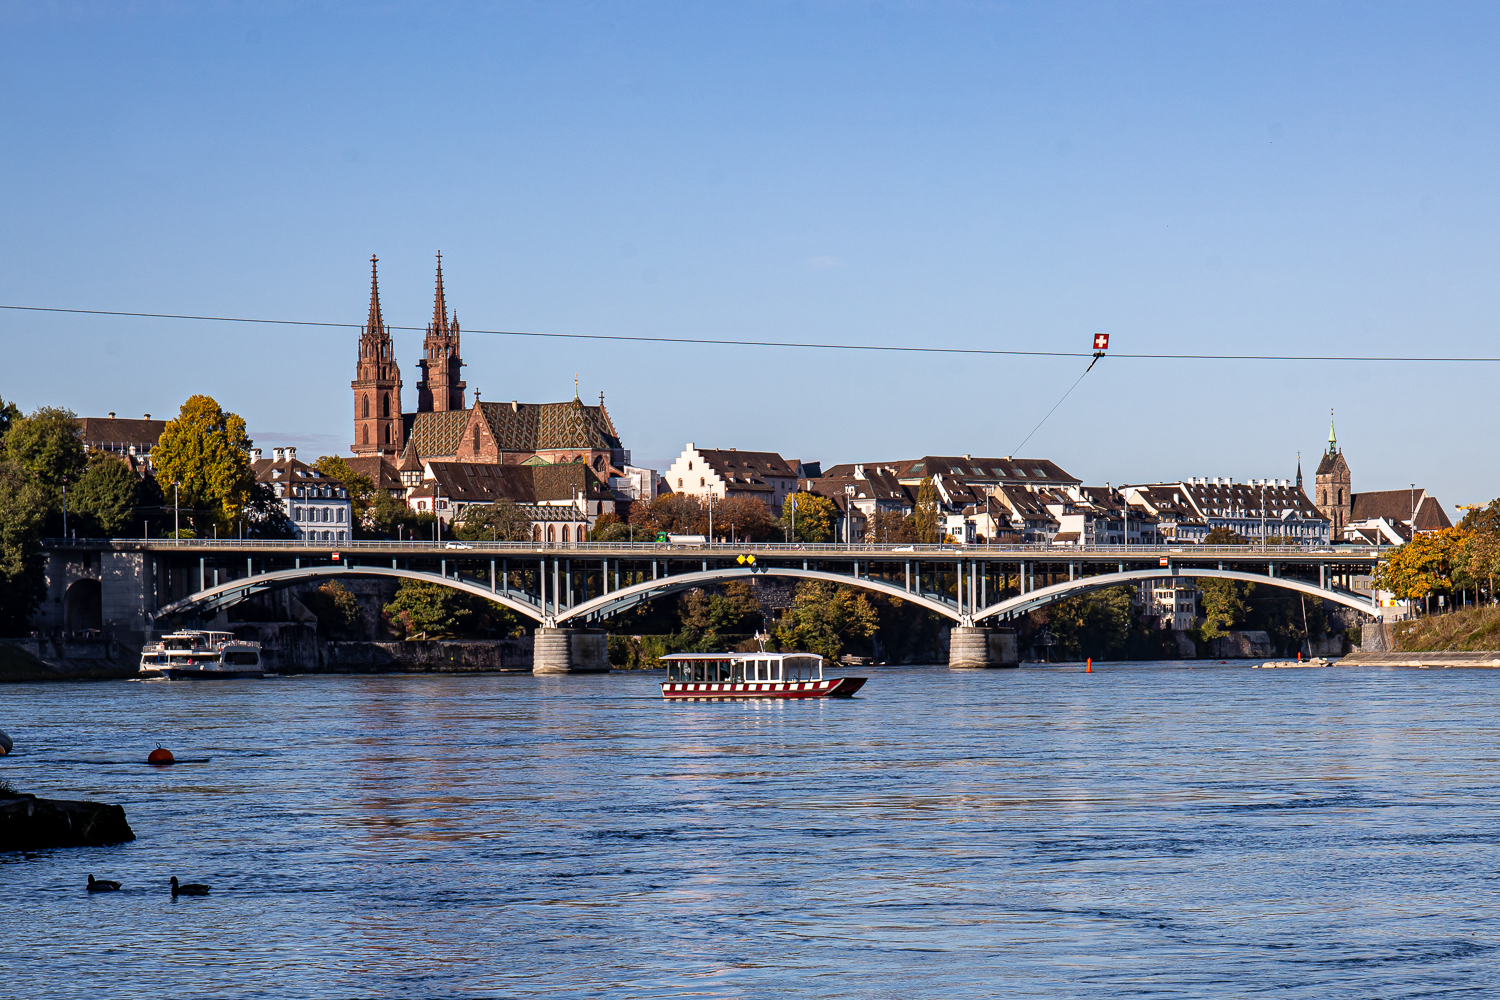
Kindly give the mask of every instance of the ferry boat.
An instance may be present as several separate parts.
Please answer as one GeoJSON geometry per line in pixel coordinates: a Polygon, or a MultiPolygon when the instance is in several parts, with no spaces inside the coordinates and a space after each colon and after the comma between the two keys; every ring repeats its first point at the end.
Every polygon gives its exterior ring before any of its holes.
{"type": "Polygon", "coordinates": [[[661,686],[664,700],[770,699],[793,699],[852,696],[866,683],[865,677],[823,677],[823,657],[806,653],[774,653],[759,651],[743,653],[694,653],[670,654],[659,658],[667,666],[668,678],[661,686]]]}
{"type": "Polygon", "coordinates": [[[261,665],[261,647],[259,643],[239,639],[231,633],[193,630],[178,630],[143,646],[139,669],[141,676],[148,678],[187,679],[219,679],[260,678],[265,675],[261,665]]]}

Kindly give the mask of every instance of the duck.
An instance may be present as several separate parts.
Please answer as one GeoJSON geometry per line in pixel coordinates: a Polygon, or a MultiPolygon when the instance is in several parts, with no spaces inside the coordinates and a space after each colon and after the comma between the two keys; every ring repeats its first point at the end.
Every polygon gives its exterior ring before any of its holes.
{"type": "Polygon", "coordinates": [[[105,880],[96,879],[91,873],[88,876],[87,891],[92,892],[109,892],[121,890],[121,883],[117,881],[105,880]]]}
{"type": "Polygon", "coordinates": [[[170,878],[171,893],[174,898],[180,895],[189,896],[207,896],[210,891],[210,886],[200,883],[192,883],[180,884],[176,875],[170,878]]]}

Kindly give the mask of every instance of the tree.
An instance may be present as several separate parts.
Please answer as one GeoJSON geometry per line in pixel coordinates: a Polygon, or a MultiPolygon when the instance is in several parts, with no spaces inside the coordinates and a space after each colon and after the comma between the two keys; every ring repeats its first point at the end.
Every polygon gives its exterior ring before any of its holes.
{"type": "Polygon", "coordinates": [[[1388,555],[1376,570],[1373,581],[1375,587],[1389,592],[1401,599],[1428,601],[1434,594],[1451,594],[1454,589],[1454,562],[1467,533],[1460,526],[1433,532],[1421,532],[1388,555]]]}
{"type": "Polygon", "coordinates": [[[707,534],[707,511],[699,498],[693,495],[680,493],[663,493],[651,502],[650,517],[658,526],[658,530],[674,534],[707,534]]]}
{"type": "Polygon", "coordinates": [[[88,457],[81,438],[81,425],[72,410],[43,406],[29,416],[14,420],[5,435],[5,454],[29,477],[51,490],[55,490],[65,483],[76,483],[87,467],[88,457]]]}
{"type": "Polygon", "coordinates": [[[1197,584],[1200,595],[1200,608],[1203,617],[1202,634],[1207,640],[1226,635],[1244,621],[1250,610],[1248,599],[1255,589],[1255,584],[1223,579],[1206,577],[1198,579],[1197,584]]]}
{"type": "Polygon", "coordinates": [[[738,541],[755,542],[768,541],[783,537],[777,522],[772,516],[767,504],[756,497],[729,497],[715,503],[713,514],[713,526],[715,534],[721,539],[734,539],[738,541]]]}
{"type": "Polygon", "coordinates": [[[325,583],[312,593],[303,597],[303,604],[317,616],[317,630],[320,635],[335,638],[358,638],[362,633],[363,616],[358,601],[352,593],[336,580],[325,583]]]}
{"type": "Polygon", "coordinates": [[[442,584],[410,580],[403,580],[393,600],[383,607],[383,616],[388,627],[404,639],[422,636],[429,638],[447,638],[463,634],[482,633],[494,630],[510,634],[515,627],[516,620],[509,610],[500,605],[442,584]]]}
{"type": "Polygon", "coordinates": [[[1210,530],[1205,537],[1203,544],[1214,545],[1248,545],[1248,541],[1240,534],[1225,526],[1219,525],[1210,530]]]}
{"type": "Polygon", "coordinates": [[[919,486],[915,510],[912,516],[913,520],[912,527],[919,543],[926,544],[937,544],[943,540],[944,532],[941,523],[939,497],[937,489],[930,476],[923,478],[919,486]]]}
{"type": "Polygon", "coordinates": [[[0,446],[3,446],[4,439],[10,428],[21,416],[21,412],[14,402],[9,402],[0,397],[0,446]]]}
{"type": "Polygon", "coordinates": [[[92,531],[105,537],[113,537],[124,529],[133,526],[142,484],[125,461],[106,452],[95,451],[90,453],[88,467],[69,494],[69,506],[92,531]]]}
{"type": "Polygon", "coordinates": [[[1088,657],[1111,658],[1125,655],[1135,617],[1134,602],[1134,587],[1122,586],[1109,588],[1087,595],[1060,600],[1041,610],[1037,617],[1043,620],[1064,655],[1074,658],[1088,657]]]}
{"type": "MultiPolygon", "coordinates": [[[[635,534],[631,524],[612,513],[604,513],[597,518],[589,534],[589,540],[596,542],[615,542],[632,540],[635,534]]],[[[643,534],[639,540],[646,541],[652,537],[643,534]]]]}
{"type": "Polygon", "coordinates": [[[363,534],[369,532],[380,538],[394,538],[430,537],[436,516],[429,512],[416,511],[384,490],[378,490],[366,524],[356,523],[355,527],[363,534]]]}
{"type": "Polygon", "coordinates": [[[883,511],[877,510],[868,517],[865,537],[867,541],[880,544],[911,544],[919,540],[912,516],[907,516],[895,511],[883,511]]]}
{"type": "Polygon", "coordinates": [[[1494,576],[1500,568],[1500,531],[1486,531],[1469,531],[1455,553],[1455,565],[1478,591],[1480,581],[1485,582],[1485,591],[1493,602],[1494,595],[1494,576]]]}
{"type": "Polygon", "coordinates": [[[0,461],[0,635],[24,635],[30,618],[45,596],[45,568],[40,546],[41,526],[48,504],[48,492],[44,486],[27,476],[20,466],[10,461],[0,461]]]}
{"type": "Polygon", "coordinates": [[[803,581],[797,585],[792,607],[786,611],[774,627],[773,634],[781,649],[802,650],[819,654],[827,660],[836,661],[842,652],[844,641],[847,637],[871,637],[878,627],[878,616],[864,594],[847,587],[819,581],[803,581]]]}
{"type": "Polygon", "coordinates": [[[489,505],[472,505],[465,508],[462,519],[452,524],[451,532],[454,538],[470,541],[529,541],[533,538],[531,517],[518,505],[511,500],[501,500],[489,505]]]}
{"type": "Polygon", "coordinates": [[[706,635],[716,635],[743,631],[746,621],[760,616],[759,604],[748,581],[739,580],[723,585],[722,594],[709,589],[695,588],[684,594],[680,602],[681,620],[685,628],[706,635]]]}
{"type": "Polygon", "coordinates": [[[837,512],[835,504],[829,499],[817,494],[799,491],[789,495],[784,502],[781,523],[793,540],[814,543],[829,541],[832,537],[832,525],[837,512]]]}
{"type": "Polygon", "coordinates": [[[377,486],[371,478],[363,474],[354,472],[340,456],[320,456],[311,467],[322,475],[335,481],[344,488],[352,504],[352,519],[354,524],[361,524],[365,522],[367,514],[374,503],[377,486]]]}
{"type": "MultiPolygon", "coordinates": [[[[206,395],[194,395],[183,404],[177,418],[167,422],[153,455],[158,478],[166,487],[177,485],[181,504],[195,512],[201,511],[210,522],[226,532],[232,529],[249,501],[254,480],[249,464],[248,450],[252,442],[246,435],[243,417],[223,410],[216,401],[206,395]]],[[[195,517],[194,525],[204,534],[195,517]]]]}
{"type": "Polygon", "coordinates": [[[274,487],[269,483],[255,482],[251,489],[249,499],[243,511],[247,537],[261,539],[289,539],[297,537],[295,525],[287,514],[283,500],[276,495],[274,487]]]}
{"type": "Polygon", "coordinates": [[[658,531],[662,530],[660,523],[654,517],[651,506],[647,502],[636,500],[631,503],[628,512],[628,522],[632,530],[629,535],[640,541],[652,541],[658,531]]]}

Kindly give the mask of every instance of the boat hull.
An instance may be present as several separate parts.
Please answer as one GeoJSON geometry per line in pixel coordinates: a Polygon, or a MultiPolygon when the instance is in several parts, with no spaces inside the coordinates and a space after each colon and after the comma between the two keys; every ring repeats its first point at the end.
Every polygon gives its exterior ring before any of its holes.
{"type": "Polygon", "coordinates": [[[260,679],[264,677],[264,669],[256,668],[226,669],[207,669],[160,667],[142,668],[139,675],[144,678],[163,678],[171,680],[218,680],[241,679],[260,679]]]}
{"type": "Polygon", "coordinates": [[[775,699],[786,700],[852,696],[866,683],[866,677],[843,677],[801,682],[732,682],[706,683],[666,682],[661,685],[664,700],[732,700],[775,699]]]}

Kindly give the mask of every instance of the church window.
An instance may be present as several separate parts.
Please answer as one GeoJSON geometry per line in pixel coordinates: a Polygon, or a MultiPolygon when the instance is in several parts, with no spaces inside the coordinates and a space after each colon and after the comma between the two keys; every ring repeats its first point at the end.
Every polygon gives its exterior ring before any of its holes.
{"type": "Polygon", "coordinates": [[[555,525],[549,525],[547,529],[547,540],[549,544],[556,541],[555,525]]]}
{"type": "Polygon", "coordinates": [[[389,396],[385,394],[382,394],[381,416],[388,419],[390,415],[389,396]]]}
{"type": "Polygon", "coordinates": [[[570,529],[568,525],[564,525],[562,528],[562,535],[561,539],[564,544],[567,544],[570,540],[570,529]]]}
{"type": "Polygon", "coordinates": [[[370,414],[370,402],[368,396],[362,397],[363,405],[363,418],[369,418],[370,414]]]}
{"type": "Polygon", "coordinates": [[[369,429],[367,426],[362,429],[362,443],[368,446],[369,442],[369,429]]]}
{"type": "Polygon", "coordinates": [[[392,434],[390,426],[385,426],[385,443],[390,444],[392,440],[392,434]]]}
{"type": "Polygon", "coordinates": [[[1344,502],[1344,492],[1341,487],[1338,491],[1338,505],[1342,506],[1344,502]]]}
{"type": "Polygon", "coordinates": [[[473,448],[477,453],[480,446],[480,429],[477,424],[473,428],[472,436],[473,448]]]}
{"type": "Polygon", "coordinates": [[[541,532],[541,525],[533,525],[533,541],[538,542],[542,541],[541,532]]]}

